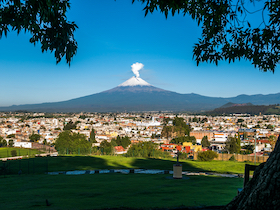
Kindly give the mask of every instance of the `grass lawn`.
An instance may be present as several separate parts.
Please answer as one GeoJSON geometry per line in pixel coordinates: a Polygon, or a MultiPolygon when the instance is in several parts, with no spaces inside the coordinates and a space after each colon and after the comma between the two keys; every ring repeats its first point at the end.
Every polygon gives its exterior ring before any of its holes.
{"type": "MultiPolygon", "coordinates": [[[[176,162],[175,159],[130,158],[119,156],[61,156],[57,157],[39,157],[27,159],[17,160],[11,160],[6,163],[8,166],[7,171],[11,174],[16,174],[21,168],[24,175],[25,174],[30,174],[35,173],[40,174],[44,173],[48,171],[58,171],[81,170],[108,169],[116,169],[135,168],[152,169],[173,170],[173,164],[176,162]]],[[[181,160],[183,167],[183,171],[204,172],[231,173],[240,174],[244,174],[245,162],[223,161],[216,161],[206,162],[186,160],[181,160]]],[[[0,167],[4,164],[0,162],[0,167]]]]}
{"type": "Polygon", "coordinates": [[[41,152],[37,150],[33,149],[18,148],[10,147],[1,147],[0,150],[0,158],[12,157],[11,152],[12,150],[16,150],[17,154],[17,156],[22,156],[31,155],[31,156],[36,154],[40,154],[41,152]]]}
{"type": "Polygon", "coordinates": [[[239,178],[229,178],[196,176],[191,176],[187,179],[175,180],[167,178],[172,176],[170,175],[126,174],[108,174],[76,175],[43,175],[19,175],[0,176],[0,186],[1,196],[0,209],[19,209],[23,210],[42,209],[92,209],[126,207],[141,208],[191,206],[226,205],[237,193],[237,188],[242,187],[243,179],[239,178]],[[46,206],[46,198],[51,204],[51,206],[46,206]]]}

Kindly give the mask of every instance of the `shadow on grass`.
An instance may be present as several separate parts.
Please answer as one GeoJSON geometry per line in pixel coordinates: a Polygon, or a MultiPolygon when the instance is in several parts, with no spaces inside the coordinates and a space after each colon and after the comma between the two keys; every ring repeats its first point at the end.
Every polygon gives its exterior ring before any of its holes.
{"type": "MultiPolygon", "coordinates": [[[[173,170],[173,164],[177,163],[176,162],[175,160],[161,159],[148,158],[146,159],[135,159],[133,163],[133,164],[135,168],[154,169],[169,170],[173,170]]],[[[189,163],[185,162],[180,162],[180,164],[182,164],[183,171],[191,171],[196,172],[200,171],[200,172],[204,171],[204,172],[206,171],[201,168],[199,168],[195,167],[189,163]]]]}
{"type": "MultiPolygon", "coordinates": [[[[20,173],[25,174],[40,174],[53,171],[61,171],[84,170],[109,169],[128,169],[133,168],[138,169],[152,169],[169,170],[173,170],[173,165],[177,161],[170,159],[165,159],[143,158],[137,158],[117,156],[61,156],[57,157],[38,157],[26,159],[14,160],[9,160],[5,163],[0,161],[0,168],[5,166],[5,171],[0,174],[16,174],[20,173]]],[[[182,161],[183,169],[185,171],[201,172],[206,170],[201,168],[197,168],[193,166],[189,163],[182,161]]]]}
{"type": "MultiPolygon", "coordinates": [[[[191,182],[183,180],[176,180],[176,185],[173,179],[166,179],[166,175],[152,176],[148,179],[142,175],[132,176],[128,176],[115,174],[112,179],[112,174],[100,175],[96,175],[94,180],[90,177],[85,175],[83,179],[79,179],[74,176],[10,176],[12,180],[17,180],[8,186],[18,186],[25,185],[19,189],[23,189],[26,194],[33,193],[32,199],[27,203],[37,204],[33,198],[39,193],[32,188],[40,189],[40,194],[47,194],[53,201],[62,194],[66,197],[64,207],[59,209],[79,209],[74,207],[69,208],[69,199],[75,203],[90,202],[95,198],[95,202],[101,202],[103,198],[105,204],[110,196],[111,208],[100,208],[103,209],[126,209],[137,210],[137,208],[113,208],[120,206],[117,201],[126,197],[135,197],[133,202],[138,203],[144,199],[152,198],[150,202],[155,206],[155,198],[161,207],[163,202],[168,206],[176,206],[180,203],[184,204],[187,197],[191,199],[198,200],[198,205],[206,203],[212,205],[217,203],[211,203],[214,200],[212,194],[216,196],[222,197],[221,194],[214,194],[211,184],[219,182],[221,187],[229,184],[228,179],[222,179],[223,183],[219,178],[212,177],[206,179],[200,176],[191,179],[196,181],[191,182]],[[199,196],[192,198],[194,191],[203,189],[210,192],[210,197],[205,200],[201,197],[203,190],[196,193],[199,196]],[[33,189],[28,193],[25,192],[28,188],[33,189]],[[48,188],[52,182],[52,191],[48,188]],[[171,194],[176,195],[177,192],[178,196],[170,197],[171,194]],[[188,190],[184,187],[189,184],[188,190]],[[180,200],[171,201],[176,198],[180,200]],[[89,182],[94,184],[89,186],[89,182]],[[66,188],[67,193],[63,192],[66,188]],[[29,181],[20,181],[23,179],[29,181]],[[189,194],[184,194],[188,192],[192,192],[189,194]],[[184,198],[181,201],[180,196],[184,198]],[[114,191],[117,189],[121,191],[114,191]],[[84,199],[83,201],[78,199],[84,199]]],[[[175,160],[169,159],[139,158],[129,158],[117,156],[61,156],[57,157],[40,157],[18,160],[11,160],[6,162],[7,170],[10,174],[17,174],[21,168],[22,174],[44,174],[45,172],[56,171],[84,170],[107,169],[123,169],[136,168],[151,169],[172,170],[175,160]]],[[[186,162],[182,161],[183,171],[204,171],[203,169],[192,166],[191,162],[186,162]]],[[[201,207],[195,207],[193,208],[184,206],[171,209],[187,209],[191,210],[196,209],[221,209],[223,206],[201,207]]],[[[224,190],[222,194],[227,199],[232,197],[232,194],[225,193],[225,191],[235,192],[236,182],[233,182],[231,188],[224,190]]],[[[166,208],[147,207],[142,209],[152,209],[157,210],[166,208]]],[[[224,205],[224,198],[217,202],[224,205]]],[[[45,197],[39,200],[45,202],[45,197]]],[[[23,190],[16,190],[18,194],[23,190]]],[[[13,197],[15,193],[10,190],[13,197]]],[[[0,168],[4,163],[0,162],[0,168]]],[[[23,196],[20,194],[17,197],[23,196]]],[[[187,201],[186,204],[190,205],[187,201]]],[[[60,200],[55,202],[61,202],[60,200]]]]}

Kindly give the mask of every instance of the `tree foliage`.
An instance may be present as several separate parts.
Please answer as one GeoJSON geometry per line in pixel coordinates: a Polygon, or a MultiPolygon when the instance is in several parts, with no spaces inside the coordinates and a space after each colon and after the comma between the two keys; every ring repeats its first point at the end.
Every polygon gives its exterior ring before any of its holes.
{"type": "Polygon", "coordinates": [[[129,149],[126,155],[126,156],[131,157],[143,157],[147,158],[158,157],[170,157],[170,155],[168,153],[158,150],[158,145],[154,143],[149,141],[150,142],[140,142],[136,144],[133,144],[129,149]]]}
{"type": "Polygon", "coordinates": [[[183,118],[181,118],[175,117],[173,121],[173,126],[168,126],[166,125],[163,127],[162,134],[163,137],[169,138],[175,135],[177,137],[182,137],[188,135],[189,137],[190,131],[190,126],[186,124],[186,123],[183,118]]]}
{"type": "Polygon", "coordinates": [[[202,147],[209,147],[210,145],[210,141],[209,143],[208,138],[209,137],[205,136],[202,138],[201,145],[202,143],[202,147]]]}
{"type": "Polygon", "coordinates": [[[90,150],[91,146],[91,145],[87,140],[85,135],[77,133],[72,133],[71,131],[67,130],[68,131],[64,131],[59,134],[58,138],[55,143],[55,148],[62,153],[75,154],[82,153],[86,153],[90,150]]]}
{"type": "Polygon", "coordinates": [[[6,138],[15,138],[15,134],[10,134],[6,136],[8,137],[6,138]]]}
{"type": "Polygon", "coordinates": [[[11,156],[13,157],[17,156],[17,151],[15,150],[11,150],[11,156]]]}
{"type": "Polygon", "coordinates": [[[8,142],[8,146],[11,147],[15,146],[14,145],[14,142],[11,138],[8,142]]]}
{"type": "Polygon", "coordinates": [[[191,16],[202,28],[202,32],[201,37],[195,45],[193,51],[193,56],[198,65],[202,62],[212,62],[218,65],[218,62],[224,60],[231,62],[242,59],[248,60],[256,67],[263,71],[274,71],[280,60],[280,33],[279,28],[280,24],[279,17],[280,13],[279,9],[280,5],[280,1],[272,1],[242,0],[238,1],[226,0],[218,0],[214,1],[200,0],[195,1],[191,0],[137,0],[147,5],[144,6],[145,14],[152,13],[157,10],[165,14],[166,18],[170,14],[180,13],[191,16]],[[256,24],[251,21],[256,19],[256,15],[263,18],[261,22],[256,24]]]}
{"type": "Polygon", "coordinates": [[[238,137],[229,137],[226,142],[225,151],[230,153],[231,154],[236,153],[240,153],[241,146],[240,145],[240,138],[238,137]]]}
{"type": "Polygon", "coordinates": [[[36,142],[40,140],[41,136],[42,135],[36,134],[34,134],[34,133],[30,135],[29,138],[30,142],[36,142]]]}
{"type": "Polygon", "coordinates": [[[103,140],[100,144],[100,146],[98,150],[102,153],[101,154],[109,155],[114,154],[114,147],[117,146],[122,146],[125,150],[131,143],[130,138],[126,136],[124,137],[117,136],[117,137],[112,139],[111,142],[106,141],[108,140],[103,140]]]}
{"type": "Polygon", "coordinates": [[[73,123],[73,121],[71,120],[64,126],[63,130],[69,130],[76,129],[77,122],[73,123]]]}
{"type": "Polygon", "coordinates": [[[174,127],[165,125],[163,128],[162,133],[161,132],[162,137],[166,137],[167,139],[171,137],[173,132],[173,128],[174,127]]]}
{"type": "Polygon", "coordinates": [[[108,155],[113,154],[114,150],[114,146],[106,140],[103,140],[100,144],[100,148],[102,153],[106,155],[108,155]]]}
{"type": "Polygon", "coordinates": [[[241,154],[252,154],[254,151],[254,145],[250,144],[246,145],[245,145],[241,147],[243,150],[242,152],[241,150],[241,154]]]}
{"type": "Polygon", "coordinates": [[[199,161],[212,161],[213,159],[218,157],[218,154],[215,152],[211,150],[207,150],[207,151],[200,152],[198,153],[198,157],[197,157],[199,161]]]}
{"type": "Polygon", "coordinates": [[[170,143],[181,144],[182,146],[183,142],[191,142],[192,144],[196,144],[196,138],[193,136],[183,136],[174,138],[170,141],[170,143]]]}
{"type": "Polygon", "coordinates": [[[7,145],[7,141],[4,139],[2,139],[4,138],[0,136],[0,147],[6,147],[7,145]]]}
{"type": "Polygon", "coordinates": [[[72,58],[77,52],[77,43],[74,38],[74,32],[78,26],[73,22],[67,21],[66,13],[70,6],[69,0],[44,0],[40,1],[28,0],[24,1],[18,0],[0,0],[0,39],[4,33],[5,37],[10,30],[17,31],[18,35],[22,30],[27,31],[31,34],[30,42],[35,45],[37,42],[41,42],[41,48],[42,52],[49,50],[54,53],[56,60],[58,64],[65,55],[66,62],[70,65],[72,58]]]}
{"type": "Polygon", "coordinates": [[[96,139],[95,138],[95,131],[93,128],[90,133],[90,142],[93,143],[97,143],[96,139]]]}
{"type": "Polygon", "coordinates": [[[275,135],[273,135],[269,136],[269,139],[268,139],[272,149],[273,150],[275,146],[277,139],[275,135]]]}
{"type": "Polygon", "coordinates": [[[113,138],[111,141],[111,143],[115,144],[117,146],[122,146],[125,150],[131,143],[130,138],[126,136],[124,137],[117,136],[117,138],[113,138]]]}

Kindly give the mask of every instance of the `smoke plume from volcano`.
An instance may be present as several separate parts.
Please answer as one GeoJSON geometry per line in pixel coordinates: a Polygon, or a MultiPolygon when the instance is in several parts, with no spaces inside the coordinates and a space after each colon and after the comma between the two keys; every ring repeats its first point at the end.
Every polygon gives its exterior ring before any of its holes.
{"type": "Polygon", "coordinates": [[[141,63],[136,62],[136,64],[135,62],[132,66],[131,64],[131,69],[134,74],[135,74],[137,78],[140,76],[139,71],[145,66],[141,63]]]}

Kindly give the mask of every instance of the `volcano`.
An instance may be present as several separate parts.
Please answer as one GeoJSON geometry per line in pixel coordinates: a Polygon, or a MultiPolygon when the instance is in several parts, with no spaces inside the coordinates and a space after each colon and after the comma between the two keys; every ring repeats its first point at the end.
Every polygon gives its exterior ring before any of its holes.
{"type": "MultiPolygon", "coordinates": [[[[156,87],[155,87],[151,85],[147,82],[139,77],[132,76],[134,77],[132,77],[123,83],[112,89],[102,92],[103,93],[111,93],[115,92],[115,93],[119,92],[123,92],[123,93],[127,92],[127,93],[131,92],[132,93],[151,92],[162,92],[167,91],[156,87]]],[[[168,90],[167,92],[169,92],[168,90]]]]}
{"type": "Polygon", "coordinates": [[[138,76],[134,76],[114,88],[98,93],[78,98],[60,102],[36,104],[21,105],[17,105],[6,107],[0,107],[0,111],[11,111],[22,110],[38,112],[125,112],[125,111],[129,112],[138,111],[142,112],[147,111],[195,111],[195,112],[215,109],[229,102],[236,103],[252,103],[256,105],[280,104],[280,94],[258,95],[240,95],[236,97],[229,98],[211,97],[204,96],[192,93],[190,94],[182,94],[158,88],[153,86],[138,76]]]}

